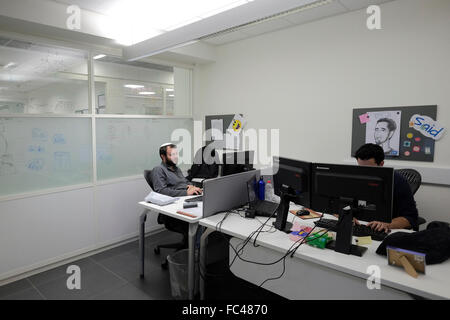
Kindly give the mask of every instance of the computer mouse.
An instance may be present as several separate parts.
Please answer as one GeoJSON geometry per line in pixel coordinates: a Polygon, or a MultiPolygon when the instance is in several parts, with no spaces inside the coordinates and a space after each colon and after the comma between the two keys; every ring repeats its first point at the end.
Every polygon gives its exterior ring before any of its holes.
{"type": "Polygon", "coordinates": [[[302,210],[298,210],[296,214],[298,216],[306,216],[311,214],[310,211],[309,211],[305,209],[300,209],[302,210]]]}

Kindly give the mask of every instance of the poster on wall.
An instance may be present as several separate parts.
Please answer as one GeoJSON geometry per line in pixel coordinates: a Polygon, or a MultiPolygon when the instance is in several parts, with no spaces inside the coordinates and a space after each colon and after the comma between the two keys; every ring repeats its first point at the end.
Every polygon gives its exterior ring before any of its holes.
{"type": "Polygon", "coordinates": [[[437,105],[415,106],[404,106],[382,107],[358,108],[353,109],[352,122],[352,132],[351,157],[364,143],[376,143],[383,147],[386,153],[384,158],[394,160],[421,161],[430,162],[434,162],[435,143],[440,142],[439,138],[445,138],[445,124],[438,123],[437,118],[437,105]]]}
{"type": "Polygon", "coordinates": [[[367,112],[366,134],[365,143],[373,143],[379,145],[383,148],[385,155],[393,157],[399,157],[400,143],[401,119],[401,110],[395,110],[393,111],[367,112]]]}

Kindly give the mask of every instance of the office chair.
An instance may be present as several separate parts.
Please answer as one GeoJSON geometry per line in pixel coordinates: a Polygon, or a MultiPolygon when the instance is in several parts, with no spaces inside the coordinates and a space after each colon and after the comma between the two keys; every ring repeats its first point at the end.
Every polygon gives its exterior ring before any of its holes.
{"type": "MultiPolygon", "coordinates": [[[[178,251],[182,249],[188,248],[188,223],[174,218],[159,214],[157,220],[158,224],[164,224],[165,228],[170,231],[176,232],[182,234],[183,238],[181,242],[157,245],[154,249],[154,253],[160,255],[160,248],[170,249],[174,249],[178,251]]],[[[144,170],[144,176],[147,182],[153,191],[153,185],[151,177],[151,170],[144,170]]],[[[162,269],[168,269],[167,258],[161,264],[162,269]]]]}
{"type": "MultiPolygon", "coordinates": [[[[188,171],[187,180],[192,181],[193,178],[209,179],[217,177],[219,174],[219,165],[220,161],[215,149],[211,150],[211,154],[205,156],[204,153],[206,146],[204,146],[197,151],[194,157],[194,163],[188,171]],[[212,162],[213,159],[213,164],[207,164],[212,162]]],[[[195,183],[194,181],[194,185],[198,187],[202,187],[202,183],[195,183]]]]}
{"type": "MultiPolygon", "coordinates": [[[[403,176],[407,181],[410,187],[413,194],[414,195],[420,187],[422,179],[421,178],[421,174],[417,171],[413,169],[398,169],[394,171],[396,172],[403,176]]],[[[418,219],[418,225],[421,225],[427,222],[425,219],[419,216],[418,219]]]]}

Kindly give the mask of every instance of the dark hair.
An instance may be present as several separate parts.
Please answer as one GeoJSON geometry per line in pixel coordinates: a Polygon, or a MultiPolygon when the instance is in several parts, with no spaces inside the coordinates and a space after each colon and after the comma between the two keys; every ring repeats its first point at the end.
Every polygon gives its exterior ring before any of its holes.
{"type": "Polygon", "coordinates": [[[168,144],[170,145],[165,145],[161,147],[160,146],[159,152],[161,159],[163,155],[167,157],[167,151],[168,147],[172,148],[176,148],[177,146],[174,144],[168,144]]]}
{"type": "Polygon", "coordinates": [[[384,162],[385,156],[385,155],[382,147],[378,145],[370,143],[369,143],[360,147],[356,152],[354,156],[356,159],[367,160],[374,158],[377,165],[380,165],[383,160],[384,162]]]}
{"type": "Polygon", "coordinates": [[[396,125],[395,121],[389,118],[382,118],[377,121],[377,124],[381,122],[386,122],[388,128],[391,132],[396,130],[397,129],[397,125],[396,125]]]}

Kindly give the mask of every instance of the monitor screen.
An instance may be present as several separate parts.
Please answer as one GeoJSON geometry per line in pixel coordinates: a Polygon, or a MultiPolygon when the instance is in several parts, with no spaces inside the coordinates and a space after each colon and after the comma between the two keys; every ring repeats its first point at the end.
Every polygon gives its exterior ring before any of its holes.
{"type": "Polygon", "coordinates": [[[282,189],[288,190],[288,193],[296,195],[294,202],[298,204],[310,208],[311,170],[311,163],[302,161],[279,157],[274,157],[274,167],[275,173],[273,176],[274,191],[276,195],[280,196],[282,189]]]}
{"type": "Polygon", "coordinates": [[[318,164],[313,164],[312,179],[313,190],[312,199],[312,208],[317,211],[334,214],[338,214],[341,206],[345,203],[349,204],[352,203],[355,210],[355,217],[360,220],[365,221],[372,221],[376,220],[386,222],[391,222],[392,217],[393,193],[393,168],[364,166],[343,165],[329,164],[318,164]]]}

